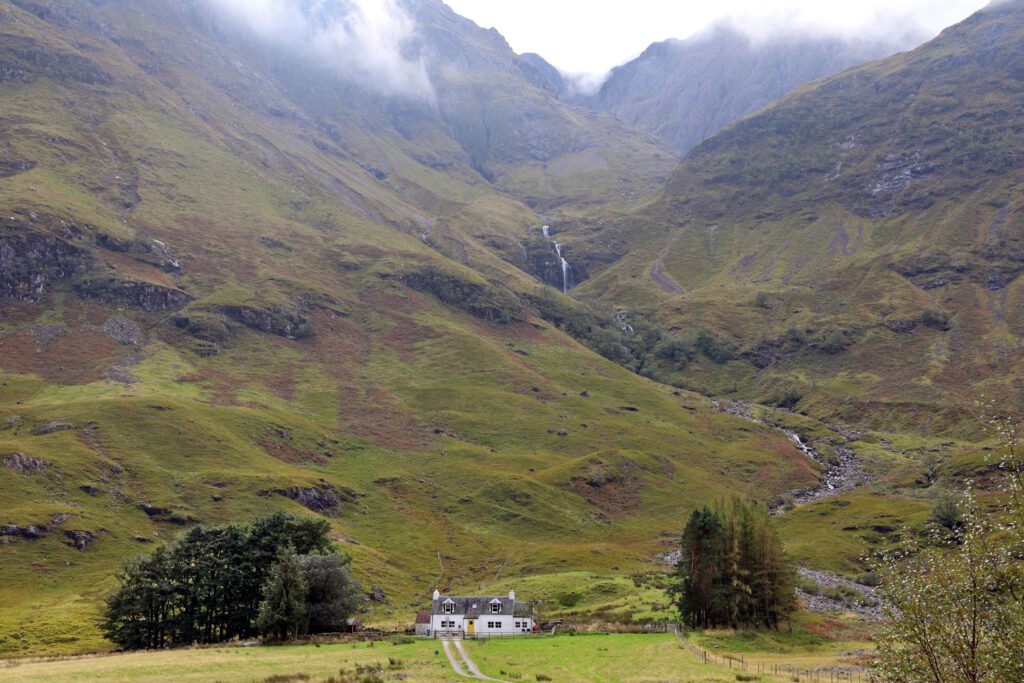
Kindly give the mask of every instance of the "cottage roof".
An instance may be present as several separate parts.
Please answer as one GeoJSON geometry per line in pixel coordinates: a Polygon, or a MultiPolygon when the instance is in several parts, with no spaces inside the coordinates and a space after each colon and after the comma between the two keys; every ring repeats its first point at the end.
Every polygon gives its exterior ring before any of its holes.
{"type": "Polygon", "coordinates": [[[480,616],[491,615],[521,616],[528,617],[532,615],[532,608],[529,603],[517,602],[510,597],[494,596],[440,596],[432,601],[431,614],[437,615],[446,614],[442,608],[446,604],[454,605],[454,609],[451,613],[475,618],[480,616]],[[500,611],[491,611],[491,604],[500,605],[500,611]]]}

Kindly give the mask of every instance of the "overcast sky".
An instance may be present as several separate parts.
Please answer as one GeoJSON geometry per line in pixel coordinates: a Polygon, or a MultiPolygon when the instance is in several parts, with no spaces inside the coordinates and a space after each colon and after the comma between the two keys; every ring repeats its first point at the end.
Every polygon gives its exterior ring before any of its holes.
{"type": "Polygon", "coordinates": [[[921,28],[932,35],[987,5],[987,0],[717,0],[713,2],[699,2],[695,0],[629,0],[625,2],[592,0],[444,0],[457,12],[486,28],[497,27],[517,52],[537,52],[560,69],[569,73],[600,75],[638,55],[651,43],[669,38],[686,38],[720,18],[731,18],[763,36],[781,28],[798,28],[842,34],[866,33],[904,35],[921,28]]]}

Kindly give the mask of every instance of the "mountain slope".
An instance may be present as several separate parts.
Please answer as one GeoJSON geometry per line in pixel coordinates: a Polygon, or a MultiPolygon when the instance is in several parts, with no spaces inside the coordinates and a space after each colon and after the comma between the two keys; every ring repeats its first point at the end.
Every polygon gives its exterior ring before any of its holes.
{"type": "Polygon", "coordinates": [[[938,432],[968,427],[964,417],[977,415],[980,396],[1018,402],[1021,377],[1023,212],[1017,197],[1024,168],[1020,122],[1024,104],[1020,42],[1024,32],[1024,5],[1012,2],[991,6],[914,51],[862,67],[805,88],[697,146],[686,157],[657,203],[598,239],[627,238],[633,252],[585,286],[584,293],[638,305],[658,296],[658,316],[682,336],[697,325],[713,330],[734,361],[661,368],[687,386],[720,393],[731,387],[754,398],[804,397],[801,408],[823,417],[862,424],[938,432]]]}
{"type": "Polygon", "coordinates": [[[919,42],[912,37],[890,42],[871,42],[833,38],[784,36],[756,43],[735,29],[725,26],[717,26],[686,40],[671,40],[653,44],[636,59],[613,70],[596,94],[577,99],[582,103],[597,110],[610,112],[626,123],[653,134],[683,152],[734,122],[762,108],[803,84],[835,74],[853,66],[897,52],[919,42]]]}
{"type": "MultiPolygon", "coordinates": [[[[408,7],[427,14],[444,48],[465,54],[468,85],[436,83],[439,99],[476,96],[485,120],[496,83],[526,91],[524,101],[483,148],[458,135],[469,115],[370,92],[322,69],[309,71],[198,2],[17,1],[0,3],[0,567],[0,653],[65,652],[103,648],[94,621],[118,563],[193,524],[240,520],[274,509],[326,515],[366,584],[383,586],[388,601],[375,605],[373,621],[403,623],[434,584],[464,588],[499,576],[546,576],[584,568],[616,576],[649,567],[691,506],[739,491],[766,500],[817,480],[817,470],[783,434],[715,411],[709,401],[640,378],[594,354],[539,317],[529,303],[539,285],[509,257],[540,236],[531,196],[577,211],[632,196],[672,160],[654,145],[630,136],[613,119],[577,113],[515,75],[498,38],[483,35],[432,2],[408,7]],[[508,147],[518,127],[533,119],[573,133],[569,147],[508,147]]],[[[573,311],[572,301],[548,291],[549,304],[573,311]]]]}

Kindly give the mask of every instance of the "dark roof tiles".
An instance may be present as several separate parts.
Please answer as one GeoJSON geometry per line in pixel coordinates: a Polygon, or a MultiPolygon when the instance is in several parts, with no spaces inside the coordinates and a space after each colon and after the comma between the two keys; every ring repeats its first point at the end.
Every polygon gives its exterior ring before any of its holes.
{"type": "Polygon", "coordinates": [[[432,602],[431,613],[437,615],[448,613],[470,617],[478,617],[484,615],[530,616],[532,609],[528,603],[516,602],[508,597],[492,596],[442,596],[432,602]],[[447,603],[454,605],[454,611],[446,612],[441,608],[447,603]],[[491,604],[500,605],[500,611],[491,611],[491,604]]]}

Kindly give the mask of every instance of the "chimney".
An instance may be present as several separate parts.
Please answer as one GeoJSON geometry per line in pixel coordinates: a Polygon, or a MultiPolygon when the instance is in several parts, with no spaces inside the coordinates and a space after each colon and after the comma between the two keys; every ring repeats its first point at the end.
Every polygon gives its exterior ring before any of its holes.
{"type": "Polygon", "coordinates": [[[433,600],[439,600],[440,596],[439,590],[435,589],[433,593],[433,600]]]}
{"type": "Polygon", "coordinates": [[[509,595],[509,599],[514,602],[515,600],[515,592],[514,590],[510,590],[509,595]]]}

